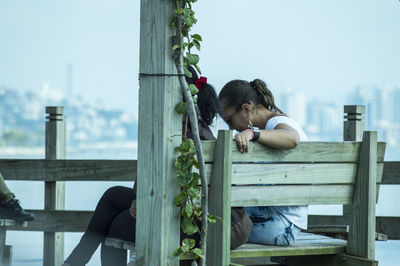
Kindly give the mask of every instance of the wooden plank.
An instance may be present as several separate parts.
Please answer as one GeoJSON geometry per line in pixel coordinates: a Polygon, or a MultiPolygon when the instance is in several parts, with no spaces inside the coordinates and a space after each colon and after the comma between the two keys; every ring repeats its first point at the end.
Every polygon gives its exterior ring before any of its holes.
{"type": "Polygon", "coordinates": [[[221,217],[222,220],[217,219],[216,224],[209,224],[208,230],[207,253],[207,265],[215,266],[222,265],[228,265],[230,261],[230,239],[231,217],[231,207],[229,203],[230,202],[231,194],[230,187],[231,189],[232,141],[232,131],[220,130],[218,135],[214,158],[213,171],[209,193],[209,213],[216,216],[221,217]]]}
{"type": "Polygon", "coordinates": [[[386,161],[384,162],[383,175],[382,184],[400,184],[400,161],[386,161]]]}
{"type": "MultiPolygon", "coordinates": [[[[388,239],[400,240],[400,217],[378,216],[376,219],[376,231],[384,234],[388,236],[388,239]]],[[[321,225],[346,225],[351,223],[349,217],[336,215],[308,215],[308,226],[321,225]]]]}
{"type": "Polygon", "coordinates": [[[177,77],[161,75],[155,76],[151,74],[177,74],[172,57],[172,37],[175,33],[169,26],[174,15],[175,1],[141,0],[140,48],[139,111],[138,158],[138,183],[136,240],[137,246],[136,261],[137,265],[178,265],[179,260],[171,255],[179,245],[179,208],[175,207],[173,201],[179,190],[175,180],[176,172],[173,166],[177,155],[174,149],[179,145],[182,125],[182,118],[173,110],[182,97],[181,91],[177,77]]]}
{"type": "Polygon", "coordinates": [[[77,211],[55,210],[26,210],[35,214],[35,219],[26,224],[26,226],[21,226],[13,224],[7,226],[7,230],[24,231],[32,231],[55,232],[84,232],[91,217],[93,213],[92,211],[77,211]]]}
{"type": "Polygon", "coordinates": [[[280,246],[262,245],[247,243],[234,250],[231,251],[231,258],[247,257],[282,256],[309,255],[336,254],[344,253],[346,245],[346,241],[313,234],[305,233],[301,232],[298,238],[293,245],[289,246],[280,246]]]}
{"type": "Polygon", "coordinates": [[[46,181],[132,181],[136,178],[137,170],[137,160],[56,160],[34,159],[11,159],[0,159],[0,168],[6,180],[46,181]]]}
{"type": "MultiPolygon", "coordinates": [[[[243,154],[238,151],[235,141],[233,144],[233,153],[232,158],[233,162],[332,162],[336,163],[341,162],[357,162],[360,145],[360,142],[314,142],[308,141],[306,142],[301,142],[296,149],[290,150],[279,150],[270,148],[256,142],[251,142],[248,153],[243,154]]],[[[215,141],[203,141],[203,151],[205,155],[205,161],[208,163],[212,163],[213,157],[213,150],[215,145],[215,141]]],[[[381,141],[378,145],[378,154],[377,158],[378,162],[383,162],[384,157],[385,143],[381,141]]]]}
{"type": "Polygon", "coordinates": [[[377,161],[376,157],[377,151],[377,133],[366,131],[364,133],[362,145],[360,153],[360,160],[356,183],[354,194],[354,199],[352,205],[352,210],[348,244],[347,251],[348,254],[368,259],[374,259],[375,255],[375,224],[376,220],[375,216],[376,194],[376,185],[377,161]]]}
{"type": "Polygon", "coordinates": [[[305,164],[301,163],[297,164],[232,164],[232,184],[353,184],[354,182],[357,168],[356,164],[349,163],[337,164],[333,163],[305,164]]]}
{"type": "Polygon", "coordinates": [[[232,197],[231,206],[285,206],[308,205],[333,204],[347,204],[352,202],[353,189],[353,185],[269,185],[265,186],[233,186],[231,191],[232,197]]]}
{"type": "MultiPolygon", "coordinates": [[[[63,120],[63,116],[64,108],[62,107],[56,106],[54,107],[46,107],[46,113],[50,116],[46,117],[50,120],[46,122],[45,139],[45,159],[52,160],[61,159],[65,159],[66,153],[66,130],[65,123],[63,120]]],[[[44,266],[60,265],[64,262],[64,234],[59,232],[44,232],[43,263],[44,266]]],[[[62,210],[65,206],[65,182],[45,182],[44,206],[45,210],[62,210]]]]}
{"type": "Polygon", "coordinates": [[[334,254],[336,255],[320,256],[322,255],[304,256],[293,256],[277,257],[273,257],[272,260],[285,265],[297,266],[301,266],[305,265],[310,266],[319,266],[323,265],[328,266],[377,266],[378,262],[375,260],[370,260],[357,257],[351,256],[344,254],[334,254]]]}

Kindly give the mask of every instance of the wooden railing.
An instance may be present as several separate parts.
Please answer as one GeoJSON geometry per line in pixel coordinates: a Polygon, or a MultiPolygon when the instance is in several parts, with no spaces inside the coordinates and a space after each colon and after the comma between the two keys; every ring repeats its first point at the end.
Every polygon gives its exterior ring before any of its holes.
{"type": "MultiPolygon", "coordinates": [[[[46,183],[46,191],[52,190],[53,197],[47,201],[52,201],[54,207],[56,199],[61,197],[63,202],[65,195],[65,191],[54,189],[55,186],[66,181],[133,181],[137,173],[137,160],[71,160],[52,158],[47,159],[0,159],[0,167],[3,177],[8,180],[40,181],[46,183]]],[[[28,227],[7,227],[7,230],[38,231],[49,233],[49,238],[54,236],[50,233],[65,232],[84,232],[93,211],[81,211],[65,210],[63,206],[42,209],[40,210],[27,210],[35,214],[35,220],[28,223],[28,227]]],[[[65,133],[50,123],[64,123],[62,120],[62,108],[58,107],[46,108],[48,113],[53,111],[54,113],[49,115],[58,118],[55,120],[50,120],[46,129],[46,139],[52,139],[56,141],[52,142],[46,141],[46,145],[61,148],[65,143],[65,139],[59,136],[65,133]]],[[[400,217],[376,217],[376,232],[387,234],[389,239],[400,239],[400,217]]],[[[382,185],[400,185],[400,161],[396,162],[384,162],[382,185]]],[[[348,217],[340,215],[309,215],[309,225],[338,225],[349,224],[348,217]]],[[[58,244],[45,238],[45,245],[50,245],[51,254],[44,252],[44,265],[61,265],[63,257],[63,244],[58,244]]]]}

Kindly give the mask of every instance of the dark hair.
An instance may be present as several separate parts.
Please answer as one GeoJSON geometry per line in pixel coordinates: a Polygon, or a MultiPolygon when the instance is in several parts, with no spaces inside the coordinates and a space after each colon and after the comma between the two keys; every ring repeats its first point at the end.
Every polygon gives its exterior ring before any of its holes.
{"type": "Polygon", "coordinates": [[[271,92],[263,81],[259,79],[256,79],[250,82],[243,80],[233,80],[229,82],[224,86],[219,94],[218,98],[222,104],[229,106],[233,106],[236,110],[240,110],[241,106],[246,103],[248,104],[253,103],[256,105],[261,105],[270,110],[278,113],[285,114],[274,104],[274,98],[271,92]]]}
{"type": "MultiPolygon", "coordinates": [[[[213,121],[216,116],[220,111],[220,104],[216,94],[215,89],[211,85],[207,83],[203,83],[199,89],[197,96],[197,105],[199,109],[200,113],[200,122],[210,126],[213,122],[213,121]]],[[[191,78],[186,77],[186,81],[190,84],[195,84],[195,81],[199,78],[194,68],[190,66],[188,69],[192,74],[191,78]]]]}

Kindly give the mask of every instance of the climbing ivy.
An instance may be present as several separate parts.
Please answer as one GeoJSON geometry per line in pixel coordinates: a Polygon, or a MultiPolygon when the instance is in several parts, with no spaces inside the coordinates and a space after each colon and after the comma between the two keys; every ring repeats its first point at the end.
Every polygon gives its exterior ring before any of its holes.
{"type": "Polygon", "coordinates": [[[191,5],[198,0],[173,0],[175,4],[174,16],[170,24],[171,28],[175,29],[176,34],[172,48],[174,55],[174,59],[180,78],[179,80],[181,85],[185,100],[178,103],[175,108],[176,112],[182,115],[186,115],[185,132],[180,145],[175,150],[180,153],[176,160],[175,165],[177,172],[176,178],[180,188],[180,192],[174,200],[175,206],[180,207],[181,229],[188,237],[183,240],[181,244],[173,253],[174,256],[189,255],[196,258],[201,258],[202,265],[206,265],[205,264],[207,221],[211,223],[215,223],[216,217],[208,214],[208,208],[207,204],[208,194],[207,186],[204,174],[204,162],[202,154],[197,123],[196,111],[194,105],[198,91],[197,87],[193,84],[187,84],[182,75],[191,78],[193,74],[188,70],[191,65],[201,74],[201,71],[198,65],[200,59],[199,55],[192,52],[194,47],[198,51],[200,51],[202,38],[199,34],[191,34],[191,30],[193,26],[197,21],[191,5]],[[194,141],[186,137],[188,116],[190,120],[194,141]],[[201,236],[201,248],[197,248],[196,241],[192,236],[199,232],[201,236]],[[192,170],[199,169],[198,173],[192,170]],[[198,186],[201,182],[201,188],[198,186]]]}

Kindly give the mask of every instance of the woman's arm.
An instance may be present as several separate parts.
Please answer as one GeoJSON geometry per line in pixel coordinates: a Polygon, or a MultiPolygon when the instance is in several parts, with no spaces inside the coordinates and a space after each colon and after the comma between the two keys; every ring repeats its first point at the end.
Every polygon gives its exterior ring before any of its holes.
{"type": "MultiPolygon", "coordinates": [[[[298,146],[300,137],[296,130],[286,124],[280,123],[272,130],[260,130],[260,136],[257,141],[262,144],[273,148],[280,149],[292,149],[298,146]]],[[[238,149],[242,152],[248,152],[249,142],[253,137],[253,133],[250,129],[246,129],[235,136],[235,140],[237,143],[238,149]]]]}

